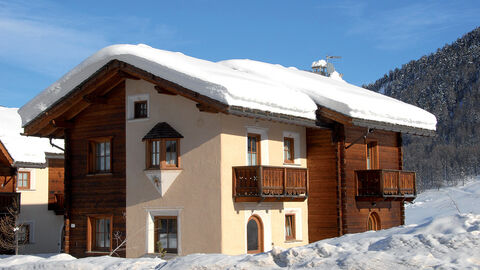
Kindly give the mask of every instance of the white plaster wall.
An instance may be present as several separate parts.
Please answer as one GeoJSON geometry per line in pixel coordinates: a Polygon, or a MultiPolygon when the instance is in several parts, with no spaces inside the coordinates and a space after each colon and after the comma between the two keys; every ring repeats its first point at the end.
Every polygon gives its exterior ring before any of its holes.
{"type": "MultiPolygon", "coordinates": [[[[198,110],[195,102],[181,96],[158,94],[153,85],[143,80],[126,80],[126,102],[140,96],[148,96],[149,115],[148,119],[127,120],[126,127],[126,153],[127,203],[126,207],[127,257],[137,257],[152,253],[153,248],[152,215],[175,215],[179,224],[179,254],[182,255],[199,252],[206,253],[221,253],[220,192],[220,114],[205,113],[198,110]],[[142,139],[158,122],[166,122],[184,136],[180,141],[180,166],[182,170],[162,197],[145,174],[145,144],[142,139]]],[[[127,109],[126,120],[129,117],[127,109]]]]}
{"type": "Polygon", "coordinates": [[[63,215],[55,215],[54,211],[48,210],[48,168],[41,169],[35,168],[19,168],[19,171],[30,171],[31,175],[31,186],[30,190],[17,190],[21,195],[21,206],[19,218],[19,223],[30,224],[31,243],[22,246],[19,251],[22,254],[51,253],[60,252],[61,233],[64,221],[63,215]]]}

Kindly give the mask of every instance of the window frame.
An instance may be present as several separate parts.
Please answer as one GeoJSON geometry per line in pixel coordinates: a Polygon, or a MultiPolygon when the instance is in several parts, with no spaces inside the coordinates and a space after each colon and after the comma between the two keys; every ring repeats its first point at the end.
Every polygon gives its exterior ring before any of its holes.
{"type": "MultiPolygon", "coordinates": [[[[87,168],[88,174],[101,174],[112,173],[113,169],[113,136],[109,136],[105,137],[91,138],[88,141],[88,157],[87,168]],[[109,170],[101,170],[97,168],[97,148],[100,143],[109,143],[109,170]]],[[[106,166],[106,154],[105,157],[105,168],[106,166]]]]}
{"type": "Polygon", "coordinates": [[[112,251],[113,239],[113,215],[89,215],[87,218],[87,252],[110,252],[112,251]],[[108,247],[106,248],[97,247],[96,244],[96,221],[103,219],[108,220],[110,221],[109,232],[109,236],[110,242],[108,247]]]}
{"type": "Polygon", "coordinates": [[[369,170],[379,169],[379,152],[378,141],[374,140],[367,140],[365,146],[366,150],[365,157],[365,161],[366,169],[369,170]]]}
{"type": "Polygon", "coordinates": [[[17,235],[18,242],[21,244],[29,244],[31,243],[30,239],[31,231],[31,225],[29,224],[21,224],[19,227],[19,229],[17,235]],[[25,234],[25,238],[24,240],[20,239],[20,234],[24,235],[21,232],[21,228],[26,228],[25,234]]]}
{"type": "Polygon", "coordinates": [[[159,221],[163,219],[168,220],[175,220],[176,224],[176,248],[170,248],[168,247],[169,239],[170,232],[168,232],[168,224],[167,227],[167,247],[162,247],[167,253],[176,254],[178,254],[179,244],[179,226],[178,217],[176,216],[155,216],[153,217],[154,229],[154,253],[160,253],[157,243],[159,240],[159,236],[157,230],[157,225],[159,221]]]}
{"type": "Polygon", "coordinates": [[[146,139],[146,169],[180,169],[180,159],[181,161],[180,152],[180,138],[161,138],[157,139],[146,139]],[[176,141],[176,164],[168,164],[166,160],[166,141],[176,141]],[[152,150],[153,142],[159,142],[159,165],[153,165],[153,152],[152,150]]]}
{"type": "Polygon", "coordinates": [[[248,166],[256,166],[261,165],[261,135],[256,133],[248,133],[247,136],[247,162],[248,166]],[[256,140],[256,144],[255,142],[257,152],[249,151],[250,143],[250,138],[255,138],[256,140]],[[256,155],[256,161],[254,165],[252,161],[252,156],[254,152],[256,155]]]}
{"type": "Polygon", "coordinates": [[[141,119],[148,118],[148,101],[146,100],[141,100],[137,101],[134,101],[133,106],[133,119],[141,119]],[[140,106],[145,105],[145,110],[142,110],[140,106]],[[137,108],[137,104],[140,108],[138,110],[137,108]]]}
{"type": "Polygon", "coordinates": [[[295,149],[294,142],[295,142],[294,138],[290,137],[284,137],[284,147],[283,151],[284,155],[284,163],[289,163],[293,164],[295,161],[295,149]],[[290,153],[290,159],[286,159],[287,155],[287,153],[290,153]],[[287,145],[286,143],[288,141],[290,146],[287,150],[287,145]]]}
{"type": "Polygon", "coordinates": [[[288,241],[296,240],[296,217],[295,213],[287,213],[289,214],[285,214],[285,240],[288,241]],[[287,223],[288,217],[291,217],[291,223],[289,224],[290,226],[291,235],[287,235],[287,223]]]}
{"type": "Polygon", "coordinates": [[[17,189],[20,190],[30,190],[31,188],[31,172],[29,171],[18,171],[17,176],[17,189]],[[24,174],[28,175],[27,180],[27,185],[25,186],[19,186],[20,181],[20,174],[24,174]]]}

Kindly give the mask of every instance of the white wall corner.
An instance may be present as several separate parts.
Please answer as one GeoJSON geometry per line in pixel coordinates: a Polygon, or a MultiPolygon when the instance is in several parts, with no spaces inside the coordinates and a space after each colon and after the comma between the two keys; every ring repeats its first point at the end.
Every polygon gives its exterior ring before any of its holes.
{"type": "Polygon", "coordinates": [[[162,197],[163,197],[178,176],[182,171],[183,170],[162,170],[158,169],[160,170],[144,170],[145,174],[162,197]]]}

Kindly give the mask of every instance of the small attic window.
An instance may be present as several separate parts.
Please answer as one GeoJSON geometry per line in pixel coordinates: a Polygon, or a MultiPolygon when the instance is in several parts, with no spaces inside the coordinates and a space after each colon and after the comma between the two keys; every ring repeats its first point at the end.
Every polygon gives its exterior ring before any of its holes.
{"type": "Polygon", "coordinates": [[[141,100],[143,101],[135,101],[134,104],[134,117],[135,119],[146,118],[148,117],[148,102],[145,100],[141,100]]]}
{"type": "Polygon", "coordinates": [[[149,103],[149,94],[139,94],[137,95],[132,95],[127,97],[127,120],[147,120],[149,116],[150,112],[149,103]]]}
{"type": "Polygon", "coordinates": [[[167,169],[169,168],[174,169],[180,167],[180,139],[184,137],[166,122],[162,122],[156,125],[141,139],[146,142],[146,169],[167,169]]]}

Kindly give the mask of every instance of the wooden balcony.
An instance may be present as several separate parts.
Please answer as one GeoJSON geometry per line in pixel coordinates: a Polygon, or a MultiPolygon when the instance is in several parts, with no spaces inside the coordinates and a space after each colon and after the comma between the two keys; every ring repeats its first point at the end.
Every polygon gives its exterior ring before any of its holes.
{"type": "Polygon", "coordinates": [[[57,194],[54,194],[54,198],[53,202],[49,202],[48,206],[48,210],[52,210],[54,211],[56,215],[63,215],[65,211],[64,198],[64,194],[59,193],[55,193],[57,194]]]}
{"type": "Polygon", "coordinates": [[[412,201],[416,196],[416,185],[415,180],[416,176],[415,172],[397,170],[379,169],[377,170],[359,170],[355,171],[357,183],[357,200],[375,201],[376,200],[401,200],[412,201]]]}
{"type": "Polygon", "coordinates": [[[0,214],[3,213],[9,213],[9,208],[10,208],[14,210],[15,204],[16,201],[16,206],[19,208],[15,210],[21,211],[20,210],[20,197],[21,199],[20,193],[16,192],[8,192],[4,193],[0,193],[0,214]]]}
{"type": "Polygon", "coordinates": [[[304,168],[292,168],[268,166],[238,166],[233,168],[233,196],[236,202],[249,202],[272,201],[303,201],[307,198],[308,192],[308,170],[304,168]]]}

